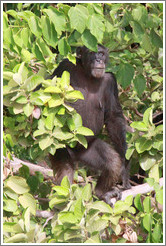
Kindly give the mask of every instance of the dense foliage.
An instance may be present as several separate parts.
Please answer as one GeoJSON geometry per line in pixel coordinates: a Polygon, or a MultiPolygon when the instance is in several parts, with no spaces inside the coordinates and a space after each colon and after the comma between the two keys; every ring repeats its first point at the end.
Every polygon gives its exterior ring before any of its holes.
{"type": "MultiPolygon", "coordinates": [[[[4,101],[4,151],[4,242],[12,243],[35,242],[84,242],[91,243],[110,242],[141,242],[162,243],[162,213],[158,206],[162,203],[163,191],[158,183],[163,174],[163,152],[163,127],[162,123],[163,81],[163,3],[148,3],[144,4],[134,3],[73,3],[67,4],[31,3],[5,3],[3,15],[3,37],[4,101]],[[87,147],[85,136],[94,135],[91,130],[82,126],[82,121],[80,115],[66,103],[80,99],[84,100],[83,95],[70,86],[70,77],[67,71],[63,73],[62,78],[46,79],[53,71],[65,56],[75,64],[75,51],[77,46],[84,45],[93,51],[97,51],[97,43],[101,43],[109,49],[109,62],[107,69],[115,74],[119,87],[119,95],[128,127],[127,137],[128,147],[126,158],[131,162],[131,176],[134,183],[142,183],[144,178],[156,191],[145,196],[127,197],[125,201],[117,201],[114,208],[92,196],[95,184],[95,176],[91,181],[87,175],[87,170],[79,169],[75,174],[75,184],[70,185],[66,177],[63,180],[61,186],[55,186],[51,179],[45,180],[43,175],[39,171],[34,175],[30,174],[29,168],[23,165],[17,174],[13,173],[9,166],[14,155],[20,158],[37,162],[45,157],[49,153],[54,154],[58,148],[62,148],[68,145],[73,148],[78,142],[87,147]],[[53,217],[46,218],[37,216],[37,212],[44,210],[48,212],[53,211],[53,217]],[[84,178],[84,188],[78,184],[78,174],[84,178]],[[38,90],[34,91],[41,82],[43,87],[38,90]]],[[[107,138],[107,134],[104,129],[101,137],[107,138]]]]}

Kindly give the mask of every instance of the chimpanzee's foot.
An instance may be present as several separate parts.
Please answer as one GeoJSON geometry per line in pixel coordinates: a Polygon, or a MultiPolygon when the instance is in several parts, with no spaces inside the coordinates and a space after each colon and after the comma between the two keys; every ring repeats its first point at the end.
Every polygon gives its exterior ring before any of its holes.
{"type": "Polygon", "coordinates": [[[111,189],[113,190],[106,192],[103,196],[103,200],[108,204],[111,206],[112,206],[111,199],[112,198],[116,198],[116,200],[120,200],[122,196],[121,190],[116,187],[115,187],[113,188],[111,189]]]}
{"type": "Polygon", "coordinates": [[[124,190],[131,189],[131,186],[129,180],[125,181],[123,183],[123,188],[122,189],[124,190]]]}

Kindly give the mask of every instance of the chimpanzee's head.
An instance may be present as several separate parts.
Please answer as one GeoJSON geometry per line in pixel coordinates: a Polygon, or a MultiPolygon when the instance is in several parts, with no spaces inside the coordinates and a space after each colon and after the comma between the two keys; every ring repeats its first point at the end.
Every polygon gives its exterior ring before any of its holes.
{"type": "Polygon", "coordinates": [[[96,53],[90,50],[84,46],[80,47],[77,48],[76,53],[77,57],[81,62],[84,68],[85,72],[86,73],[90,76],[91,76],[95,78],[100,78],[104,77],[106,64],[108,60],[108,49],[101,45],[98,45],[98,52],[96,53]]]}

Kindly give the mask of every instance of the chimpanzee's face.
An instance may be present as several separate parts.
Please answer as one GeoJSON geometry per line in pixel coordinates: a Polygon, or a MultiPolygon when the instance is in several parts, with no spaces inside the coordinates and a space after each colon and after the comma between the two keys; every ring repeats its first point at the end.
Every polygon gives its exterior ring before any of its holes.
{"type": "Polygon", "coordinates": [[[98,47],[98,51],[97,53],[89,50],[85,47],[82,47],[81,53],[80,59],[81,57],[82,64],[84,68],[86,73],[88,73],[88,75],[93,77],[96,78],[101,78],[103,77],[105,73],[105,69],[108,58],[108,52],[106,48],[102,46],[99,45],[98,47]]]}

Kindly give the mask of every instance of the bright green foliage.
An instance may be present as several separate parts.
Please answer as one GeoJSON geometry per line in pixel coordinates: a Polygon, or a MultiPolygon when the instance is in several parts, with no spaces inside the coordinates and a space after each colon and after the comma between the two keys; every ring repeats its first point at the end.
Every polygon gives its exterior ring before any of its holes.
{"type": "Polygon", "coordinates": [[[122,221],[137,234],[137,243],[162,243],[162,215],[157,205],[163,204],[163,189],[157,184],[163,173],[163,127],[161,118],[163,107],[163,3],[94,3],[87,3],[55,3],[51,5],[47,3],[5,3],[3,15],[3,70],[4,134],[3,139],[4,143],[3,154],[5,158],[4,173],[4,243],[93,243],[97,244],[117,242],[122,243],[128,241],[124,236],[122,221]],[[107,71],[115,74],[118,84],[120,100],[127,123],[131,123],[132,133],[127,132],[127,139],[128,149],[126,155],[131,164],[131,176],[139,173],[139,168],[143,169],[148,183],[155,188],[155,205],[151,205],[151,194],[147,194],[143,202],[141,196],[137,195],[132,206],[133,197],[129,196],[125,201],[117,201],[114,208],[92,197],[95,183],[94,178],[90,186],[86,169],[82,168],[75,172],[75,182],[80,174],[86,183],[83,188],[77,184],[70,185],[68,179],[64,178],[60,186],[54,186],[51,181],[45,181],[43,175],[39,173],[32,175],[26,166],[20,167],[18,176],[12,173],[8,166],[13,154],[21,159],[37,162],[49,153],[54,154],[57,149],[69,146],[73,149],[78,142],[86,148],[88,147],[85,136],[92,136],[94,132],[83,126],[81,117],[69,104],[84,99],[82,92],[73,89],[70,85],[70,76],[68,72],[64,72],[61,78],[47,79],[63,58],[68,58],[71,62],[76,63],[76,47],[83,45],[93,51],[97,51],[97,43],[103,44],[109,51],[109,61],[107,65],[107,71]],[[46,218],[37,218],[36,214],[38,210],[55,211],[52,219],[46,222],[46,218]],[[45,202],[40,201],[40,198],[51,199],[45,202]],[[43,86],[38,89],[39,84],[43,86]]]}
{"type": "MultiPolygon", "coordinates": [[[[145,198],[142,203],[141,198],[139,194],[135,197],[134,202],[134,204],[138,210],[139,212],[137,215],[136,219],[141,223],[142,230],[148,233],[148,235],[146,241],[148,243],[153,243],[157,242],[161,244],[163,235],[162,234],[162,226],[163,228],[162,219],[162,215],[156,212],[154,208],[151,204],[151,199],[149,196],[145,197],[145,198]]],[[[159,187],[158,183],[155,183],[154,179],[150,178],[146,180],[149,184],[149,185],[154,187],[155,188],[156,196],[156,201],[154,202],[162,204],[162,202],[159,197],[163,196],[161,195],[159,195],[157,198],[157,194],[162,194],[163,193],[163,189],[159,187]]],[[[140,243],[142,241],[141,239],[140,243]]]]}
{"type": "Polygon", "coordinates": [[[85,146],[87,146],[86,140],[81,135],[89,136],[94,134],[91,130],[82,126],[81,116],[76,113],[74,109],[68,111],[68,107],[66,103],[75,101],[79,99],[83,100],[84,98],[81,92],[73,89],[70,85],[70,77],[68,72],[64,72],[61,79],[55,79],[45,81],[40,75],[32,75],[27,78],[27,71],[24,62],[19,67],[18,72],[7,77],[7,72],[5,75],[9,80],[8,84],[4,87],[4,103],[11,100],[10,107],[12,107],[15,115],[19,115],[24,113],[24,123],[17,124],[17,116],[13,120],[13,124],[17,126],[17,131],[15,133],[11,128],[11,134],[18,138],[18,142],[24,136],[27,140],[27,147],[31,145],[32,139],[30,136],[36,138],[35,144],[39,144],[40,149],[54,154],[58,148],[63,148],[66,144],[70,145],[73,141],[78,141],[85,146]],[[35,92],[33,91],[43,80],[44,87],[35,92]],[[78,116],[80,119],[79,126],[77,121],[78,116]],[[13,79],[18,83],[13,85],[13,79]],[[34,125],[30,128],[30,123],[34,125]],[[67,122],[68,122],[69,129],[67,127],[67,122]],[[10,80],[11,76],[14,78],[10,80]],[[35,111],[39,109],[37,113],[35,111]],[[24,127],[24,132],[22,131],[24,127]]]}
{"type": "Polygon", "coordinates": [[[134,122],[130,125],[136,130],[132,135],[129,141],[129,149],[127,150],[126,157],[128,160],[133,155],[135,160],[135,158],[137,158],[142,169],[146,171],[148,170],[149,172],[149,177],[154,178],[157,182],[161,176],[160,177],[160,172],[162,169],[163,156],[162,152],[163,148],[163,129],[162,125],[157,126],[156,128],[154,124],[153,125],[152,118],[153,112],[152,108],[148,108],[144,113],[143,117],[143,121],[134,122]],[[138,135],[138,131],[142,131],[141,136],[138,135]]]}

